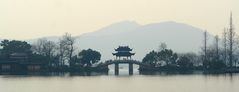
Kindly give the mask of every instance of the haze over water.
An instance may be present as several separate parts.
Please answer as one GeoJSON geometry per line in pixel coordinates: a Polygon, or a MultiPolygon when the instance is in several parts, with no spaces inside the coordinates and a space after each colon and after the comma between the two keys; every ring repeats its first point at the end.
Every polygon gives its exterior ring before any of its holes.
{"type": "Polygon", "coordinates": [[[178,74],[168,75],[162,74],[160,75],[135,75],[131,76],[123,75],[118,76],[110,75],[86,76],[28,76],[18,76],[0,75],[0,86],[1,92],[238,92],[239,88],[238,89],[239,81],[239,74],[228,75],[230,74],[216,75],[188,74],[182,75],[176,75],[178,74]]]}

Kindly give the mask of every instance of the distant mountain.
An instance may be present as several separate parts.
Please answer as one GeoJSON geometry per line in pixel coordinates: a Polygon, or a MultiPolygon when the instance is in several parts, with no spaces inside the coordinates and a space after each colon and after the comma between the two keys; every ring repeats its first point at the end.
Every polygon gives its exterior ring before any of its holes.
{"type": "MultiPolygon", "coordinates": [[[[76,42],[77,42],[76,46],[80,49],[86,49],[91,48],[100,51],[102,55],[102,60],[113,59],[112,52],[114,52],[114,48],[116,48],[120,45],[127,45],[131,47],[136,54],[133,58],[139,60],[141,60],[149,51],[154,50],[158,50],[158,47],[161,42],[165,42],[167,45],[167,47],[177,52],[197,52],[199,51],[202,44],[203,34],[203,30],[186,24],[173,22],[172,21],[166,22],[157,23],[145,25],[140,25],[135,22],[129,21],[123,21],[125,22],[116,23],[103,28],[97,31],[81,35],[76,37],[76,42]]],[[[56,37],[51,37],[50,39],[54,41],[55,41],[60,38],[56,37]]],[[[210,39],[213,35],[209,35],[210,39]]],[[[32,43],[35,40],[31,40],[32,43]]]]}
{"type": "Polygon", "coordinates": [[[149,51],[153,50],[157,50],[159,45],[161,42],[165,42],[167,44],[168,48],[170,48],[177,52],[197,52],[200,50],[200,46],[202,46],[203,32],[203,30],[186,24],[180,23],[178,23],[170,21],[171,22],[165,22],[152,24],[144,25],[138,25],[137,23],[133,22],[123,22],[114,24],[94,32],[86,34],[81,35],[78,40],[80,49],[87,48],[92,48],[98,50],[102,53],[102,58],[105,59],[111,59],[113,58],[111,53],[114,52],[114,48],[116,48],[120,45],[128,45],[133,48],[133,52],[136,52],[135,59],[141,60],[149,51]],[[108,35],[104,35],[108,33],[110,34],[108,35]]]}
{"type": "Polygon", "coordinates": [[[108,26],[100,29],[94,32],[87,33],[83,35],[80,35],[84,37],[85,36],[92,36],[90,37],[95,36],[93,37],[100,36],[104,36],[117,35],[123,33],[129,32],[135,30],[135,29],[141,27],[139,26],[142,26],[137,23],[132,21],[122,21],[124,22],[115,23],[108,26]]]}

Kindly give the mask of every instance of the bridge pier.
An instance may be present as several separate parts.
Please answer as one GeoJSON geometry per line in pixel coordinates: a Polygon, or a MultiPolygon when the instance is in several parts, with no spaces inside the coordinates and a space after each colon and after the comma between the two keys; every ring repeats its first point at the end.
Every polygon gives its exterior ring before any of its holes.
{"type": "Polygon", "coordinates": [[[115,75],[119,75],[119,63],[115,63],[115,75]]]}
{"type": "Polygon", "coordinates": [[[119,69],[120,71],[119,66],[119,64],[128,64],[129,65],[128,68],[129,72],[128,70],[129,75],[133,75],[133,65],[135,64],[140,66],[140,68],[152,69],[151,68],[151,66],[143,63],[139,61],[131,60],[116,60],[112,61],[108,61],[104,63],[99,65],[98,68],[105,67],[110,65],[114,65],[114,73],[115,75],[119,75],[119,69]]]}
{"type": "Polygon", "coordinates": [[[129,63],[129,75],[133,75],[133,63],[129,63]]]}

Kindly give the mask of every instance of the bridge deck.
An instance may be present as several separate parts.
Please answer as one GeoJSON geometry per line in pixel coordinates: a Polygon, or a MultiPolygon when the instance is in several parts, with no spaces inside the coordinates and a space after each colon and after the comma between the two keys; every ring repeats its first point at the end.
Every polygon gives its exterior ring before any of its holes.
{"type": "Polygon", "coordinates": [[[136,60],[110,60],[108,61],[107,61],[104,63],[97,66],[98,67],[102,67],[107,66],[113,64],[132,64],[130,63],[142,66],[147,66],[148,67],[151,65],[146,64],[136,60]]]}

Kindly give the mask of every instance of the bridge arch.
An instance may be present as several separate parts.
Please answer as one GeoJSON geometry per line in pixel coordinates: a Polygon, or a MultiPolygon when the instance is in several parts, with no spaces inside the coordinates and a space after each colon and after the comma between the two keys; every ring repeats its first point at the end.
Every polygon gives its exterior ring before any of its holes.
{"type": "Polygon", "coordinates": [[[114,70],[115,75],[119,75],[119,64],[128,64],[129,66],[129,75],[133,75],[133,65],[136,64],[134,65],[139,65],[141,67],[150,67],[150,65],[146,64],[136,60],[110,60],[106,61],[106,62],[99,65],[96,67],[108,67],[110,65],[115,65],[114,70]]]}

